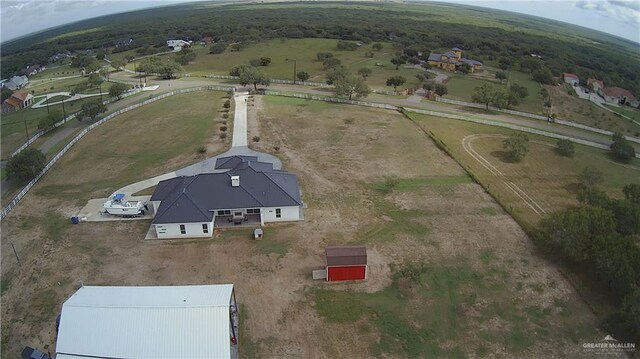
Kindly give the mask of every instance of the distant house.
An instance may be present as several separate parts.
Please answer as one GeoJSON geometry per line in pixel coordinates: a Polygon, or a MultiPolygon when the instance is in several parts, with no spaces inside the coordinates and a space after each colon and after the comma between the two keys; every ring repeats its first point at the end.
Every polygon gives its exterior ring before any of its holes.
{"type": "Polygon", "coordinates": [[[175,50],[179,50],[184,47],[190,47],[192,43],[191,41],[187,41],[179,39],[177,40],[167,40],[167,46],[175,50]]]}
{"type": "Polygon", "coordinates": [[[66,52],[68,53],[57,53],[49,57],[49,60],[53,63],[67,58],[70,57],[70,53],[66,52]]]}
{"type": "Polygon", "coordinates": [[[239,315],[234,284],[214,284],[208,285],[165,286],[82,286],[63,303],[58,322],[55,355],[57,359],[119,358],[123,359],[140,358],[181,358],[226,359],[238,358],[239,333],[239,315]]]}
{"type": "Polygon", "coordinates": [[[564,82],[567,83],[571,84],[573,86],[578,86],[579,84],[579,79],[577,75],[570,73],[564,73],[562,74],[564,82]]]}
{"type": "Polygon", "coordinates": [[[298,221],[303,219],[302,210],[303,206],[296,176],[283,170],[274,170],[272,163],[260,162],[254,156],[231,156],[217,159],[215,166],[216,172],[173,178],[159,182],[151,198],[155,214],[152,224],[159,239],[174,238],[211,237],[214,228],[241,225],[259,226],[271,222],[298,221]]]}
{"type": "Polygon", "coordinates": [[[129,46],[130,45],[133,43],[133,39],[131,38],[128,39],[124,38],[122,39],[120,39],[116,40],[115,45],[115,47],[129,46]]]}
{"type": "Polygon", "coordinates": [[[206,36],[201,39],[201,44],[207,46],[212,44],[213,42],[213,38],[210,36],[206,36]]]}
{"type": "Polygon", "coordinates": [[[452,48],[451,50],[445,53],[437,53],[433,52],[429,55],[428,60],[429,65],[443,69],[449,71],[455,71],[459,69],[459,67],[466,63],[471,67],[471,73],[482,69],[483,63],[479,61],[471,59],[462,58],[462,50],[458,48],[452,48]]]}
{"type": "Polygon", "coordinates": [[[27,92],[15,92],[8,98],[4,101],[1,106],[2,110],[2,113],[7,113],[16,111],[23,108],[29,107],[33,102],[33,95],[27,92]]]}
{"type": "Polygon", "coordinates": [[[606,87],[601,90],[604,96],[605,102],[609,103],[618,104],[625,104],[634,107],[639,107],[639,102],[631,92],[625,89],[618,87],[606,87]]]}
{"type": "Polygon", "coordinates": [[[21,75],[32,76],[45,70],[46,68],[45,66],[39,65],[30,65],[18,72],[18,75],[21,75]]]}
{"type": "Polygon", "coordinates": [[[14,76],[7,81],[5,82],[5,86],[10,89],[14,91],[23,87],[27,84],[28,80],[27,76],[21,75],[23,76],[14,76]]]}
{"type": "Polygon", "coordinates": [[[604,88],[604,84],[602,80],[592,79],[594,78],[588,78],[587,83],[587,87],[591,89],[593,91],[601,95],[602,95],[602,89],[604,88]]]}
{"type": "Polygon", "coordinates": [[[7,79],[3,79],[1,80],[0,81],[0,88],[4,88],[5,84],[8,80],[7,79]]]}

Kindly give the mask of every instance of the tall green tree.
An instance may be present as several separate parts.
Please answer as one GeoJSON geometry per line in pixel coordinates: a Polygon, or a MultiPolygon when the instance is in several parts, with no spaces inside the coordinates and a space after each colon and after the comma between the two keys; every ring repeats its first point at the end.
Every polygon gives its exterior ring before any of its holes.
{"type": "Polygon", "coordinates": [[[303,82],[307,81],[310,77],[310,76],[307,72],[303,71],[299,71],[296,75],[296,76],[299,80],[303,82]]]}
{"type": "Polygon", "coordinates": [[[340,65],[335,67],[328,71],[326,76],[327,78],[326,82],[328,85],[332,85],[338,80],[345,77],[350,76],[350,72],[343,66],[340,65]]]}
{"type": "Polygon", "coordinates": [[[102,101],[98,99],[87,102],[83,104],[80,112],[78,115],[78,120],[80,121],[84,118],[88,118],[94,121],[99,114],[106,112],[107,108],[102,102],[102,101]]]}
{"type": "Polygon", "coordinates": [[[387,79],[386,81],[386,85],[388,86],[392,86],[394,89],[394,93],[398,92],[397,91],[397,87],[401,86],[407,81],[404,77],[396,75],[397,76],[392,76],[387,79]]]}
{"type": "Polygon", "coordinates": [[[472,101],[475,103],[485,104],[487,111],[490,104],[492,104],[496,95],[496,92],[491,84],[483,84],[483,85],[475,88],[472,97],[472,101]]]}
{"type": "Polygon", "coordinates": [[[613,142],[610,146],[611,153],[614,158],[619,161],[625,163],[630,163],[635,156],[635,148],[621,133],[617,133],[613,135],[613,142]]]}
{"type": "Polygon", "coordinates": [[[507,78],[507,73],[504,71],[497,71],[495,74],[495,78],[499,80],[501,84],[502,83],[504,79],[505,81],[507,78]]]}
{"type": "Polygon", "coordinates": [[[399,70],[399,66],[406,63],[406,58],[402,56],[394,56],[390,61],[395,67],[396,70],[399,70]]]}
{"type": "Polygon", "coordinates": [[[529,142],[528,138],[525,134],[518,132],[514,132],[507,138],[503,140],[503,149],[507,152],[509,159],[515,162],[520,162],[528,152],[529,148],[528,143],[529,142]]]}
{"type": "Polygon", "coordinates": [[[257,91],[257,85],[261,85],[268,86],[270,85],[270,78],[265,74],[253,67],[249,67],[242,72],[239,77],[239,83],[244,86],[251,84],[255,85],[253,89],[257,91]]]}
{"type": "Polygon", "coordinates": [[[6,166],[7,174],[8,178],[14,179],[14,178],[20,181],[25,181],[33,178],[46,166],[46,157],[41,151],[33,148],[27,148],[9,159],[6,166]]]}
{"type": "Polygon", "coordinates": [[[363,79],[350,75],[345,77],[342,77],[336,80],[334,90],[337,96],[346,96],[350,101],[355,96],[356,98],[365,97],[371,92],[368,86],[364,83],[363,79]]]}
{"type": "Polygon", "coordinates": [[[124,94],[129,88],[129,86],[125,84],[121,83],[115,83],[110,87],[109,92],[109,96],[113,98],[121,99],[124,94]]]}
{"type": "Polygon", "coordinates": [[[54,127],[57,122],[61,121],[63,117],[61,112],[58,110],[53,110],[38,122],[38,129],[44,130],[46,131],[50,130],[54,127]]]}
{"type": "Polygon", "coordinates": [[[370,68],[365,67],[358,69],[358,73],[366,82],[367,77],[371,75],[372,71],[370,68]]]}

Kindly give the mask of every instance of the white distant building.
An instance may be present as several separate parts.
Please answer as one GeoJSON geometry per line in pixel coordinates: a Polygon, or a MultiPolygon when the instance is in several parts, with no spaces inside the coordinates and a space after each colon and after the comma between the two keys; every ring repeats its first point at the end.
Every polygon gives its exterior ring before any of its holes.
{"type": "Polygon", "coordinates": [[[579,79],[577,75],[570,73],[563,73],[563,79],[565,83],[568,83],[575,87],[579,85],[579,79]]]}
{"type": "Polygon", "coordinates": [[[168,40],[167,42],[167,46],[174,49],[175,50],[179,50],[183,47],[190,47],[192,43],[191,41],[187,41],[179,39],[180,40],[168,40]]]}
{"type": "Polygon", "coordinates": [[[233,284],[216,285],[125,287],[83,286],[63,304],[59,323],[56,347],[56,359],[117,358],[121,359],[148,358],[237,358],[238,351],[238,314],[233,284]]]}

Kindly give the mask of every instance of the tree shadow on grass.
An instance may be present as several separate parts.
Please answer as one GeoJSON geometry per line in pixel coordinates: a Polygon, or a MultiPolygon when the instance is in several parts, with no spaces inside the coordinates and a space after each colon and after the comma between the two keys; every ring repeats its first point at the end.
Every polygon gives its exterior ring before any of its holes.
{"type": "Polygon", "coordinates": [[[569,183],[562,187],[569,192],[577,195],[577,194],[581,188],[582,187],[580,183],[575,182],[573,183],[569,183]]]}
{"type": "Polygon", "coordinates": [[[502,162],[511,164],[516,163],[519,161],[515,161],[511,156],[509,152],[505,151],[494,151],[489,154],[493,157],[500,160],[502,162]]]}

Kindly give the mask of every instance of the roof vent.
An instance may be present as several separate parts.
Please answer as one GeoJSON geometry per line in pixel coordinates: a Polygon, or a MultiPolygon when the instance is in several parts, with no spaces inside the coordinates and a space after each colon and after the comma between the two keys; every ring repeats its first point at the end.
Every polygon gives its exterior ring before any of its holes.
{"type": "Polygon", "coordinates": [[[231,183],[232,187],[239,187],[240,185],[240,176],[231,176],[231,183]]]}

